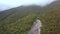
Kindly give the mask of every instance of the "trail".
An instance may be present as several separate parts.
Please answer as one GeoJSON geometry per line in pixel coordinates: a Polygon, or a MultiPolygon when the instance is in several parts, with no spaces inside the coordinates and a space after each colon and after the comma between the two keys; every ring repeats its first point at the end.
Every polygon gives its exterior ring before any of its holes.
{"type": "Polygon", "coordinates": [[[38,18],[34,23],[32,27],[31,26],[31,30],[27,33],[30,34],[40,34],[41,29],[42,25],[40,20],[38,18]]]}

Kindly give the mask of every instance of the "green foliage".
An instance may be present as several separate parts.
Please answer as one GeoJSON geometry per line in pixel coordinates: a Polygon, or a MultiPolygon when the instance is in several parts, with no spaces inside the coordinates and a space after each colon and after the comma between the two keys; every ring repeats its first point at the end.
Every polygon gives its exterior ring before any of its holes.
{"type": "Polygon", "coordinates": [[[0,30],[0,34],[27,34],[27,32],[31,27],[33,23],[34,19],[35,21],[36,15],[34,14],[30,14],[32,15],[29,15],[20,19],[15,21],[14,23],[7,23],[0,26],[1,27],[0,30]]]}
{"type": "MultiPolygon", "coordinates": [[[[31,27],[33,23],[33,22],[37,16],[36,11],[35,10],[36,8],[35,8],[36,6],[35,7],[33,6],[33,8],[32,7],[30,8],[30,7],[27,7],[25,8],[25,7],[20,7],[20,8],[17,7],[17,9],[15,8],[15,9],[10,9],[10,10],[7,10],[0,13],[0,34],[27,34],[28,31],[31,27]],[[17,10],[15,11],[15,10],[17,10]],[[32,9],[31,9],[32,8],[32,9]]],[[[39,7],[40,8],[40,7],[39,7]]]]}
{"type": "Polygon", "coordinates": [[[58,1],[56,2],[54,2],[49,5],[42,8],[39,6],[34,6],[36,5],[31,6],[27,6],[23,7],[23,6],[15,8],[1,12],[0,13],[0,34],[27,34],[31,27],[33,23],[36,19],[36,17],[39,17],[42,22],[43,27],[42,28],[41,34],[60,34],[60,2],[58,1]],[[58,5],[58,3],[59,3],[59,4],[58,5]]]}
{"type": "Polygon", "coordinates": [[[56,11],[52,12],[49,12],[42,15],[40,17],[41,20],[43,25],[42,29],[41,34],[60,34],[60,11],[56,11]]]}

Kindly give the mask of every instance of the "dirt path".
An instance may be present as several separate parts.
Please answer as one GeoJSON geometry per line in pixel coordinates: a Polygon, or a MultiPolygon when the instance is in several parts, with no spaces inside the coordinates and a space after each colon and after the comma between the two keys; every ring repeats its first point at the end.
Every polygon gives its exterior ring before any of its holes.
{"type": "Polygon", "coordinates": [[[38,19],[37,19],[35,23],[34,21],[33,27],[32,25],[30,32],[29,30],[28,34],[40,34],[41,29],[42,25],[40,20],[38,19]]]}

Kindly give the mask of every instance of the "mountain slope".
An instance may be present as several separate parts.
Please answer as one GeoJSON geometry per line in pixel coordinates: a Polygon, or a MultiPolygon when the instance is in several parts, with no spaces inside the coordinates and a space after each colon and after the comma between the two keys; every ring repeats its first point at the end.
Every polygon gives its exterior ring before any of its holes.
{"type": "Polygon", "coordinates": [[[40,17],[41,20],[43,24],[42,30],[41,34],[60,34],[60,11],[55,11],[53,12],[48,12],[44,14],[41,16],[40,17]]]}
{"type": "Polygon", "coordinates": [[[0,34],[27,34],[27,32],[31,27],[36,18],[39,17],[39,18],[42,22],[43,27],[42,28],[41,34],[60,34],[60,26],[59,28],[60,24],[60,1],[55,1],[57,2],[54,2],[49,5],[46,5],[48,6],[41,8],[43,7],[32,5],[34,6],[23,6],[15,8],[1,12],[0,13],[0,34]]]}
{"type": "Polygon", "coordinates": [[[27,32],[30,28],[33,23],[34,19],[36,18],[35,15],[29,15],[27,16],[22,18],[18,20],[13,23],[6,23],[0,26],[1,27],[0,30],[0,34],[27,34],[27,32]],[[32,16],[32,17],[31,18],[31,16],[32,16]],[[28,25],[28,26],[27,27],[27,25],[28,25]]]}
{"type": "MultiPolygon", "coordinates": [[[[37,10],[41,8],[37,6],[29,6],[27,7],[19,7],[12,9],[4,11],[0,13],[0,34],[27,34],[27,32],[30,28],[33,23],[33,22],[38,15],[37,14],[37,10]],[[38,8],[37,9],[37,7],[38,7],[38,8]],[[27,27],[27,25],[28,25],[28,26],[27,27]]],[[[40,11],[39,10],[39,12],[40,12],[40,11]]]]}

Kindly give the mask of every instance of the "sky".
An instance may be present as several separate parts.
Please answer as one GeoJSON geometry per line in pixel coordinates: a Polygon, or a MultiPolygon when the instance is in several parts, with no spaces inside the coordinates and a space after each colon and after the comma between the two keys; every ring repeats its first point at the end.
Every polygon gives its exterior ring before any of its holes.
{"type": "Polygon", "coordinates": [[[16,7],[23,5],[29,5],[34,4],[42,6],[44,6],[48,4],[49,4],[55,0],[0,0],[0,11],[3,10],[4,10],[16,7]]]}

